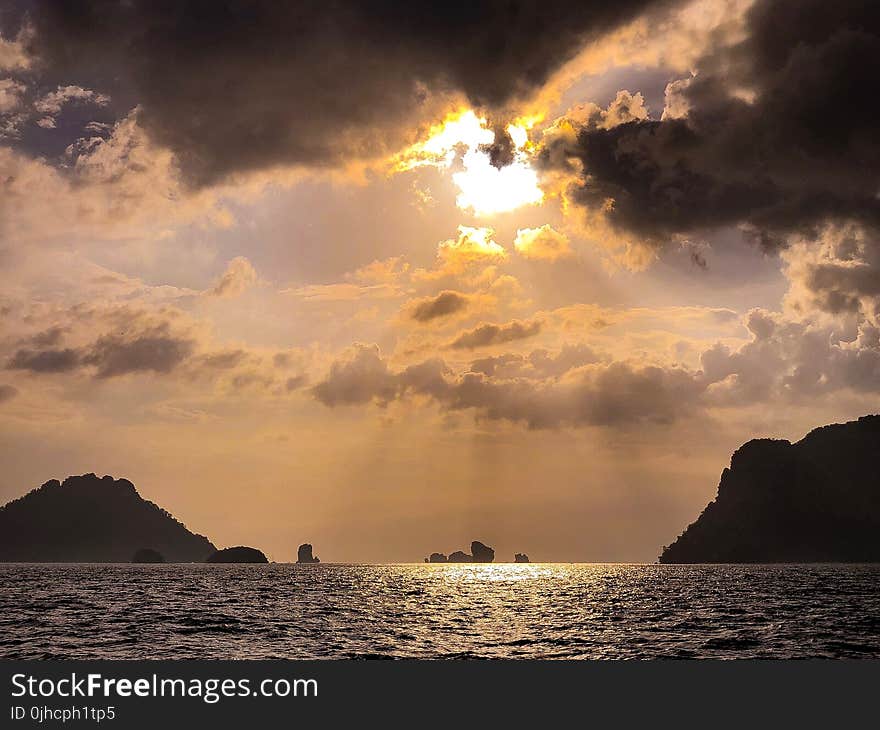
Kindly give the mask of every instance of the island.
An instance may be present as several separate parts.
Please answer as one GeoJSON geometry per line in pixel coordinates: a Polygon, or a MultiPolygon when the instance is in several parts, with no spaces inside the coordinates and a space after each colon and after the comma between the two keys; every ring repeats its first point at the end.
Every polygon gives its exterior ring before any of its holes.
{"type": "Polygon", "coordinates": [[[515,553],[514,560],[515,563],[530,563],[530,560],[527,554],[521,553],[515,553]]]}
{"type": "Polygon", "coordinates": [[[226,564],[231,563],[269,563],[268,559],[265,554],[255,548],[244,546],[236,546],[219,550],[210,555],[205,562],[210,563],[226,564]]]}
{"type": "Polygon", "coordinates": [[[142,548],[135,552],[132,558],[132,563],[152,564],[165,563],[165,559],[163,555],[157,551],[150,548],[142,548]]]}
{"type": "Polygon", "coordinates": [[[106,562],[131,563],[134,555],[146,547],[159,554],[169,562],[201,562],[217,548],[205,537],[191,532],[169,513],[155,504],[142,498],[131,481],[88,473],[66,478],[63,482],[53,479],[0,508],[0,562],[106,562]]]}
{"type": "Polygon", "coordinates": [[[495,554],[494,549],[478,541],[471,542],[471,553],[469,554],[462,551],[455,551],[448,555],[437,552],[433,553],[423,561],[427,563],[468,563],[472,562],[483,563],[493,563],[495,554]]]}
{"type": "Polygon", "coordinates": [[[448,556],[447,562],[454,563],[473,562],[473,558],[472,555],[464,553],[463,551],[455,551],[448,556]]]}
{"type": "Polygon", "coordinates": [[[313,556],[313,546],[307,543],[299,546],[297,557],[297,564],[307,564],[320,563],[320,559],[316,556],[313,556]]]}
{"type": "Polygon", "coordinates": [[[877,463],[880,452],[880,416],[870,414],[855,421],[816,428],[796,444],[785,440],[763,439],[748,441],[733,454],[729,468],[723,469],[716,497],[697,518],[659,557],[660,563],[683,563],[880,562],[880,482],[877,463]]]}

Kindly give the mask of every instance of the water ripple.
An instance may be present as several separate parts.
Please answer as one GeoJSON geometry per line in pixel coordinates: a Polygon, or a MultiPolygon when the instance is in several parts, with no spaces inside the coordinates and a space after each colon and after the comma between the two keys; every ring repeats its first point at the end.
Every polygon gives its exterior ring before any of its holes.
{"type": "Polygon", "coordinates": [[[0,658],[154,658],[504,658],[780,658],[825,657],[880,658],[880,565],[702,566],[616,565],[316,565],[0,565],[0,658]]]}

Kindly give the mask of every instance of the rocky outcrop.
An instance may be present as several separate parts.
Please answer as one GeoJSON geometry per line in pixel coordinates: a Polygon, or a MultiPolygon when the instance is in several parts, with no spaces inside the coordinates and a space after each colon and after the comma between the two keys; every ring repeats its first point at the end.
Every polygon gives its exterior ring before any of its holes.
{"type": "Polygon", "coordinates": [[[880,482],[876,460],[880,451],[880,416],[864,416],[857,421],[817,428],[799,442],[765,439],[749,441],[733,454],[729,468],[723,470],[716,497],[695,521],[660,555],[660,563],[751,562],[880,562],[880,482]]]}
{"type": "Polygon", "coordinates": [[[521,553],[515,553],[514,560],[515,563],[530,563],[530,560],[527,554],[521,553]]]}
{"type": "Polygon", "coordinates": [[[157,551],[149,548],[143,548],[136,551],[132,558],[131,563],[138,563],[151,564],[166,563],[165,559],[163,555],[157,551]]]}
{"type": "Polygon", "coordinates": [[[448,556],[447,562],[452,563],[466,563],[473,562],[472,556],[461,551],[455,551],[448,556]]]}
{"type": "Polygon", "coordinates": [[[129,480],[90,474],[69,477],[62,482],[53,480],[0,508],[0,562],[112,562],[129,563],[136,552],[146,546],[160,553],[168,562],[201,562],[217,548],[206,538],[191,532],[170,514],[155,504],[142,498],[129,480]]]}
{"type": "Polygon", "coordinates": [[[205,562],[210,563],[267,563],[269,562],[264,553],[257,549],[245,546],[237,546],[227,548],[214,552],[205,562]]]}
{"type": "Polygon", "coordinates": [[[304,564],[319,563],[320,559],[316,556],[313,556],[313,546],[307,543],[299,546],[297,556],[297,564],[304,564]]]}
{"type": "Polygon", "coordinates": [[[443,553],[435,552],[425,559],[425,563],[467,563],[471,562],[490,563],[494,561],[495,554],[494,549],[478,541],[471,542],[471,553],[469,554],[462,551],[455,551],[447,555],[443,553]]]}
{"type": "Polygon", "coordinates": [[[495,554],[494,549],[491,548],[478,541],[471,542],[471,553],[473,562],[486,563],[493,563],[495,554]]]}

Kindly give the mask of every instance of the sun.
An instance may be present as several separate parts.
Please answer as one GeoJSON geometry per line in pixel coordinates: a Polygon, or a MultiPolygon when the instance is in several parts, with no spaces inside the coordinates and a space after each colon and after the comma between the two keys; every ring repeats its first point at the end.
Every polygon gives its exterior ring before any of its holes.
{"type": "Polygon", "coordinates": [[[533,118],[518,120],[507,126],[507,131],[514,144],[514,158],[511,163],[500,168],[493,166],[485,149],[495,141],[495,132],[487,126],[487,118],[479,117],[472,109],[449,116],[442,124],[433,127],[427,139],[409,148],[398,157],[395,167],[398,171],[408,170],[427,165],[448,169],[460,158],[460,169],[452,174],[452,180],[459,190],[456,201],[458,207],[482,218],[511,211],[524,206],[540,204],[544,197],[536,172],[530,163],[528,130],[537,120],[533,118]]]}
{"type": "Polygon", "coordinates": [[[453,174],[453,180],[460,191],[456,200],[457,206],[464,210],[471,210],[476,216],[485,216],[512,211],[523,206],[539,204],[543,199],[543,193],[539,186],[536,172],[526,161],[518,156],[511,164],[500,168],[493,167],[486,152],[471,149],[463,157],[463,170],[453,174]]]}

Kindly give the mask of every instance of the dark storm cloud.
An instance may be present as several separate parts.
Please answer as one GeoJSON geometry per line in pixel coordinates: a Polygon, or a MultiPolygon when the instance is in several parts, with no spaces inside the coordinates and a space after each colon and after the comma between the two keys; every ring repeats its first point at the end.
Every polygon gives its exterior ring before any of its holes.
{"type": "Polygon", "coordinates": [[[880,221],[880,138],[876,125],[880,104],[876,91],[876,70],[880,55],[880,4],[863,0],[758,0],[747,16],[747,39],[733,48],[717,49],[698,63],[699,72],[691,81],[670,86],[677,110],[687,110],[686,116],[658,121],[636,121],[605,129],[585,124],[569,154],[583,163],[584,177],[571,192],[573,199],[595,210],[614,200],[606,215],[614,226],[660,244],[675,234],[706,230],[729,224],[746,224],[765,247],[776,248],[791,231],[809,235],[824,221],[848,219],[874,226],[880,221]],[[755,93],[753,99],[743,100],[742,91],[755,93]]]}
{"type": "Polygon", "coordinates": [[[667,0],[574,0],[454,2],[429,5],[382,0],[366,3],[349,0],[307,0],[293,3],[145,0],[62,3],[46,0],[34,3],[30,13],[35,32],[32,49],[42,60],[41,72],[54,83],[77,83],[110,95],[114,104],[140,104],[142,122],[153,137],[175,150],[193,181],[204,184],[231,173],[289,163],[329,165],[351,157],[369,157],[400,144],[431,92],[462,92],[475,104],[495,109],[541,85],[553,70],[579,50],[586,41],[667,0]]]}

